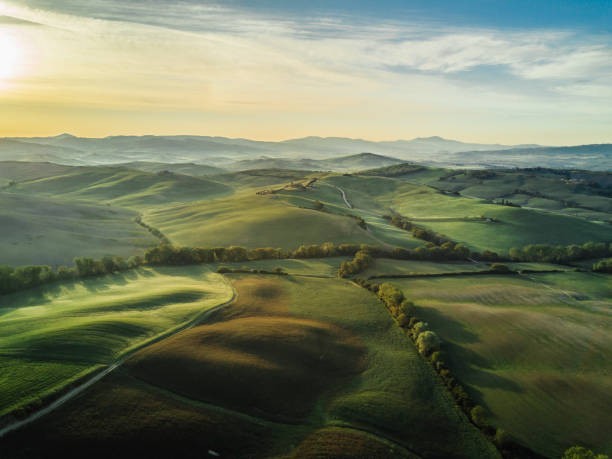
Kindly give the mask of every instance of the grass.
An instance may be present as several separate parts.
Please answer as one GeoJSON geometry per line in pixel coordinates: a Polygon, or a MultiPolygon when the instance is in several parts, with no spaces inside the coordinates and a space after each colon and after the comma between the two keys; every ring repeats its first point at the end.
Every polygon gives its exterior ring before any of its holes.
{"type": "Polygon", "coordinates": [[[261,260],[245,262],[212,264],[211,267],[214,271],[220,267],[226,267],[232,269],[260,269],[268,271],[272,271],[279,266],[285,272],[292,275],[301,276],[337,277],[338,270],[341,263],[351,259],[350,257],[330,257],[332,258],[312,259],[294,259],[272,260],[261,260]]]}
{"type": "Polygon", "coordinates": [[[568,272],[551,274],[532,274],[523,278],[502,277],[406,279],[392,281],[405,291],[408,297],[419,305],[417,314],[429,323],[444,341],[452,369],[476,399],[490,410],[493,423],[503,428],[533,449],[549,457],[559,457],[566,448],[574,444],[585,444],[600,452],[612,452],[608,427],[610,418],[608,408],[612,403],[612,381],[610,377],[612,340],[608,332],[612,323],[609,314],[612,292],[606,276],[587,273],[568,272]]]}
{"type": "Polygon", "coordinates": [[[97,384],[76,403],[67,404],[51,415],[44,418],[39,422],[2,439],[2,453],[4,458],[27,458],[59,457],[80,452],[94,458],[121,457],[142,457],[144,452],[156,457],[190,458],[197,457],[212,457],[210,451],[221,453],[223,458],[269,458],[279,431],[283,431],[285,426],[265,423],[231,412],[193,403],[140,382],[122,372],[111,375],[97,384]]]}
{"type": "Polygon", "coordinates": [[[390,319],[386,310],[370,293],[353,285],[341,282],[315,279],[295,279],[292,286],[293,294],[292,313],[340,324],[362,339],[368,350],[367,369],[337,396],[328,406],[328,420],[333,425],[355,425],[372,432],[385,432],[387,438],[394,439],[409,449],[423,455],[429,454],[448,457],[495,457],[494,449],[480,435],[457,411],[445,390],[440,385],[435,374],[422,360],[409,340],[390,319]],[[443,432],[444,444],[440,443],[437,434],[443,432]]]}
{"type": "Polygon", "coordinates": [[[203,311],[227,300],[231,295],[230,290],[217,274],[212,273],[205,268],[198,267],[180,270],[167,268],[155,270],[142,269],[127,275],[118,275],[70,284],[60,284],[22,293],[4,296],[2,300],[0,330],[0,416],[60,389],[79,375],[111,362],[124,352],[166,331],[181,325],[203,311]]]}
{"type": "Polygon", "coordinates": [[[137,214],[129,210],[91,204],[77,203],[57,198],[36,197],[5,193],[0,193],[0,206],[3,210],[0,220],[0,264],[17,265],[37,264],[60,265],[72,265],[73,258],[79,256],[87,256],[99,258],[105,255],[122,255],[126,257],[142,253],[146,247],[157,244],[158,240],[133,221],[137,214]]]}
{"type": "Polygon", "coordinates": [[[70,166],[66,166],[50,163],[11,161],[0,161],[0,178],[6,180],[7,182],[14,181],[18,181],[33,180],[69,172],[73,168],[70,166]]]}
{"type": "MultiPolygon", "coordinates": [[[[403,260],[377,258],[372,266],[371,266],[357,276],[365,278],[372,276],[403,276],[429,274],[458,274],[468,272],[476,272],[488,270],[491,264],[482,262],[478,263],[468,262],[438,262],[403,260]]],[[[574,269],[566,266],[544,263],[531,263],[505,262],[501,263],[514,271],[570,271],[574,269]]]]}
{"type": "Polygon", "coordinates": [[[579,218],[491,204],[475,199],[449,196],[435,191],[428,187],[406,186],[385,203],[401,214],[423,226],[428,227],[453,239],[464,243],[473,249],[482,251],[487,249],[500,252],[507,252],[510,248],[539,243],[550,244],[577,244],[589,241],[606,241],[611,237],[607,225],[590,222],[579,218]],[[482,216],[496,220],[498,222],[476,221],[471,218],[482,216]]]}
{"type": "Polygon", "coordinates": [[[415,459],[419,457],[398,445],[384,441],[379,437],[357,430],[338,427],[326,427],[314,432],[305,439],[292,454],[287,455],[285,459],[301,458],[332,459],[361,459],[390,457],[404,459],[415,459]]]}
{"type": "Polygon", "coordinates": [[[268,419],[295,422],[308,416],[326,388],[342,384],[362,369],[363,348],[357,339],[339,327],[315,320],[290,317],[283,313],[286,307],[281,280],[272,278],[254,280],[243,279],[234,283],[240,294],[238,302],[230,307],[227,314],[231,319],[194,328],[143,351],[128,363],[130,371],[140,379],[193,399],[217,404],[268,419]],[[249,391],[243,385],[248,381],[249,391]]]}
{"type": "Polygon", "coordinates": [[[307,192],[301,191],[285,191],[277,196],[286,199],[292,205],[313,209],[316,201],[323,203],[325,212],[341,215],[351,215],[363,218],[367,226],[367,231],[373,241],[379,245],[397,246],[407,248],[413,248],[422,246],[423,242],[415,238],[409,233],[395,227],[381,216],[386,213],[385,208],[381,209],[373,198],[377,194],[368,195],[382,181],[384,186],[379,189],[378,194],[381,190],[392,192],[395,185],[388,179],[382,179],[374,177],[363,177],[330,175],[317,182],[312,189],[307,192]],[[337,186],[341,186],[345,192],[352,208],[347,207],[337,186]]]}
{"type": "Polygon", "coordinates": [[[522,206],[551,211],[562,214],[573,215],[589,220],[609,220],[612,209],[612,198],[597,195],[599,188],[593,188],[591,184],[596,183],[601,187],[609,186],[609,180],[604,172],[568,171],[566,176],[572,179],[568,181],[564,175],[546,170],[517,171],[507,170],[498,170],[488,177],[484,179],[467,171],[456,171],[451,175],[441,170],[433,171],[429,174],[414,174],[405,178],[414,183],[426,184],[439,189],[458,192],[465,196],[472,196],[489,200],[505,199],[522,206]]]}
{"type": "Polygon", "coordinates": [[[35,457],[38,451],[56,451],[62,446],[75,452],[99,446],[101,451],[109,451],[109,444],[131,452],[139,444],[139,454],[152,452],[159,455],[176,447],[173,456],[184,456],[186,443],[197,449],[191,457],[210,449],[226,457],[498,457],[495,450],[453,405],[449,396],[380,303],[367,291],[340,279],[231,275],[238,294],[238,300],[202,324],[144,349],[130,359],[122,371],[43,420],[9,436],[3,446],[35,457]],[[29,438],[42,439],[33,446],[29,438]]]}
{"type": "Polygon", "coordinates": [[[141,209],[145,207],[154,207],[171,203],[195,201],[231,193],[232,189],[226,185],[206,179],[170,173],[152,173],[113,167],[79,167],[71,169],[68,173],[33,180],[20,182],[10,189],[16,192],[49,196],[60,196],[64,198],[108,203],[114,205],[141,209]]]}
{"type": "Polygon", "coordinates": [[[469,262],[451,262],[443,263],[423,261],[399,260],[381,258],[377,258],[372,266],[359,274],[359,277],[366,277],[377,275],[400,275],[423,274],[435,274],[465,272],[472,271],[476,272],[487,268],[487,264],[477,264],[469,262]]]}
{"type": "Polygon", "coordinates": [[[317,244],[325,242],[378,244],[372,235],[358,226],[355,220],[340,216],[291,206],[281,198],[274,195],[258,196],[251,190],[227,198],[147,212],[143,219],[149,224],[159,229],[175,243],[188,246],[212,247],[238,245],[250,248],[263,247],[275,247],[287,249],[293,249],[303,244],[317,244]]]}

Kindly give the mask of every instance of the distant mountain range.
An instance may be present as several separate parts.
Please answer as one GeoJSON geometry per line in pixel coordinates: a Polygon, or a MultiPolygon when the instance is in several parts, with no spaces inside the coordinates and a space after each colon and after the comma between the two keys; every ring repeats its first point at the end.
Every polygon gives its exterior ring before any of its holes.
{"type": "Polygon", "coordinates": [[[603,170],[612,170],[612,144],[586,145],[567,147],[545,147],[537,145],[509,145],[468,143],[436,137],[419,138],[404,140],[375,142],[366,140],[335,137],[308,137],[277,142],[271,142],[203,136],[116,136],[101,138],[85,138],[64,134],[54,137],[0,138],[0,160],[43,161],[71,165],[89,165],[129,163],[196,164],[231,170],[274,167],[279,168],[351,170],[385,166],[407,161],[421,164],[460,167],[522,167],[533,166],[603,170]]]}

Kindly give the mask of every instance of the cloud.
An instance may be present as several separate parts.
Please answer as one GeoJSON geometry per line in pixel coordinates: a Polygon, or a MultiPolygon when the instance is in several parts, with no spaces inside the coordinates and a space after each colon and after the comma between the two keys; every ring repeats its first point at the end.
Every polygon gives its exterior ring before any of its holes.
{"type": "Polygon", "coordinates": [[[490,118],[493,112],[509,117],[560,115],[554,108],[561,100],[569,116],[579,113],[601,118],[612,117],[612,41],[608,35],[592,36],[573,30],[509,30],[457,27],[438,24],[387,20],[369,20],[336,16],[302,17],[272,15],[193,2],[123,1],[114,0],[79,2],[31,0],[19,4],[0,0],[0,14],[48,26],[28,29],[15,22],[10,27],[20,28],[24,48],[29,50],[32,69],[10,93],[0,94],[3,99],[121,110],[164,110],[223,115],[283,114],[301,124],[306,116],[317,116],[333,125],[343,118],[356,123],[356,112],[378,117],[390,126],[389,118],[454,120],[462,116],[471,120],[490,118]]]}

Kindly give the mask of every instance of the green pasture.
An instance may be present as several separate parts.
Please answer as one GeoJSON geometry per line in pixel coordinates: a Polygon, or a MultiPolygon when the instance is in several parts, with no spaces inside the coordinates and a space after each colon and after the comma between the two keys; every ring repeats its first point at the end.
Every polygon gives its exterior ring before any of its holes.
{"type": "Polygon", "coordinates": [[[610,453],[612,449],[608,427],[609,407],[612,403],[611,353],[612,343],[609,332],[612,322],[610,315],[612,288],[608,276],[586,273],[566,272],[531,274],[522,277],[490,276],[390,280],[405,292],[406,296],[418,305],[417,315],[427,322],[442,338],[452,369],[477,401],[490,410],[492,423],[502,428],[536,451],[550,457],[559,457],[566,448],[575,444],[584,444],[598,451],[610,453]]]}
{"type": "Polygon", "coordinates": [[[60,389],[73,379],[102,365],[108,364],[126,351],[187,322],[200,313],[231,298],[231,290],[220,276],[202,267],[180,269],[141,269],[123,274],[68,284],[58,284],[2,297],[0,309],[0,416],[60,389]]]}
{"type": "Polygon", "coordinates": [[[304,244],[317,244],[325,242],[378,244],[375,238],[368,232],[360,228],[355,220],[347,217],[300,208],[288,204],[283,198],[273,195],[259,196],[250,190],[229,197],[211,201],[201,202],[146,212],[144,216],[145,222],[159,229],[174,243],[187,246],[214,247],[224,246],[269,247],[292,249],[304,244]]]}
{"type": "Polygon", "coordinates": [[[221,183],[206,179],[171,173],[151,173],[115,167],[77,167],[64,174],[27,181],[20,182],[10,189],[13,191],[30,194],[61,197],[68,199],[85,200],[112,205],[136,208],[155,207],[172,203],[191,202],[232,193],[232,188],[221,183]]]}
{"type": "Polygon", "coordinates": [[[75,203],[64,199],[6,193],[0,193],[0,264],[17,266],[30,264],[71,265],[74,258],[85,256],[100,258],[106,255],[120,255],[126,258],[132,255],[142,254],[146,248],[157,244],[159,241],[146,230],[133,221],[138,214],[130,210],[93,204],[75,203]]]}

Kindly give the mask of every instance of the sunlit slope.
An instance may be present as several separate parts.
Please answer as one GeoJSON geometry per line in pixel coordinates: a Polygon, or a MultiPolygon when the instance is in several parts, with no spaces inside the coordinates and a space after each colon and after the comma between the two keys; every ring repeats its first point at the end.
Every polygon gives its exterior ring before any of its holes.
{"type": "Polygon", "coordinates": [[[243,188],[264,189],[271,186],[284,185],[293,181],[299,181],[304,179],[309,176],[315,176],[318,174],[302,170],[299,171],[286,169],[254,169],[230,173],[220,174],[214,176],[214,180],[224,183],[235,188],[243,188]]]}
{"type": "Polygon", "coordinates": [[[180,269],[162,268],[156,270],[148,269],[71,284],[57,285],[2,297],[0,310],[0,415],[45,396],[59,389],[76,377],[101,365],[110,363],[124,351],[188,321],[202,312],[232,298],[231,289],[220,276],[200,267],[180,269]]]}
{"type": "Polygon", "coordinates": [[[382,217],[389,213],[388,209],[379,203],[381,199],[391,197],[402,183],[397,180],[375,177],[329,174],[324,174],[306,191],[285,190],[277,195],[293,205],[314,209],[323,204],[321,211],[325,212],[362,218],[367,226],[366,230],[377,244],[381,246],[389,245],[395,247],[414,248],[423,245],[423,241],[416,239],[409,233],[395,227],[382,217]],[[348,206],[343,197],[342,191],[344,191],[348,206]]]}
{"type": "Polygon", "coordinates": [[[377,244],[375,238],[368,232],[359,227],[353,218],[297,207],[274,195],[259,196],[253,191],[247,191],[223,199],[201,202],[146,212],[143,218],[147,223],[159,229],[173,242],[181,245],[210,247],[235,245],[249,247],[274,247],[291,249],[303,244],[314,244],[328,241],[339,243],[360,243],[377,244]]]}
{"type": "MultiPolygon", "coordinates": [[[[412,344],[389,317],[383,306],[368,292],[344,281],[298,277],[281,278],[242,275],[234,277],[239,300],[226,311],[223,318],[195,328],[145,350],[129,361],[128,368],[137,378],[192,399],[225,407],[265,419],[295,423],[307,421],[321,427],[342,426],[368,432],[421,455],[428,453],[448,457],[495,457],[494,448],[459,413],[431,370],[416,353],[412,344]],[[444,432],[444,443],[438,442],[437,432],[444,432]]],[[[325,455],[330,433],[342,437],[342,431],[316,430],[309,439],[310,447],[325,455]]]]}
{"type": "Polygon", "coordinates": [[[230,193],[232,188],[210,180],[166,172],[154,173],[107,167],[73,168],[69,173],[30,181],[20,182],[10,189],[16,192],[58,196],[66,198],[91,200],[101,203],[138,208],[178,202],[195,201],[230,193]]]}
{"type": "Polygon", "coordinates": [[[120,255],[127,258],[131,255],[142,254],[146,247],[157,244],[158,240],[133,221],[137,213],[129,210],[92,204],[77,203],[62,199],[47,197],[5,193],[0,193],[0,261],[0,265],[5,264],[14,266],[31,264],[72,265],[73,258],[85,256],[100,258],[105,255],[120,255]]]}
{"type": "Polygon", "coordinates": [[[511,248],[537,243],[552,244],[577,244],[589,241],[607,241],[611,239],[610,225],[596,223],[577,218],[532,210],[484,203],[480,200],[443,194],[428,187],[406,185],[389,199],[385,198],[380,202],[391,208],[422,226],[428,227],[453,239],[464,243],[476,250],[490,250],[506,252],[511,248]]]}
{"type": "Polygon", "coordinates": [[[390,280],[403,289],[407,296],[418,304],[417,315],[428,322],[444,341],[451,367],[476,400],[492,411],[492,421],[535,450],[550,457],[559,457],[566,448],[575,444],[584,444],[602,452],[612,453],[609,426],[612,420],[609,408],[612,404],[612,339],[608,331],[612,325],[610,316],[612,285],[604,274],[569,273],[533,274],[526,278],[491,276],[390,280]]]}
{"type": "Polygon", "coordinates": [[[57,452],[68,448],[72,451],[95,451],[99,457],[114,451],[154,451],[159,454],[198,455],[185,450],[185,445],[211,450],[222,457],[307,457],[330,458],[340,452],[351,457],[412,458],[421,457],[480,458],[499,457],[491,444],[461,415],[435,375],[371,293],[339,279],[239,275],[232,276],[239,300],[204,323],[144,349],[129,360],[121,373],[112,376],[94,389],[41,421],[3,440],[3,446],[16,453],[57,452]],[[35,446],[26,440],[35,436],[40,439],[35,446]]]}

